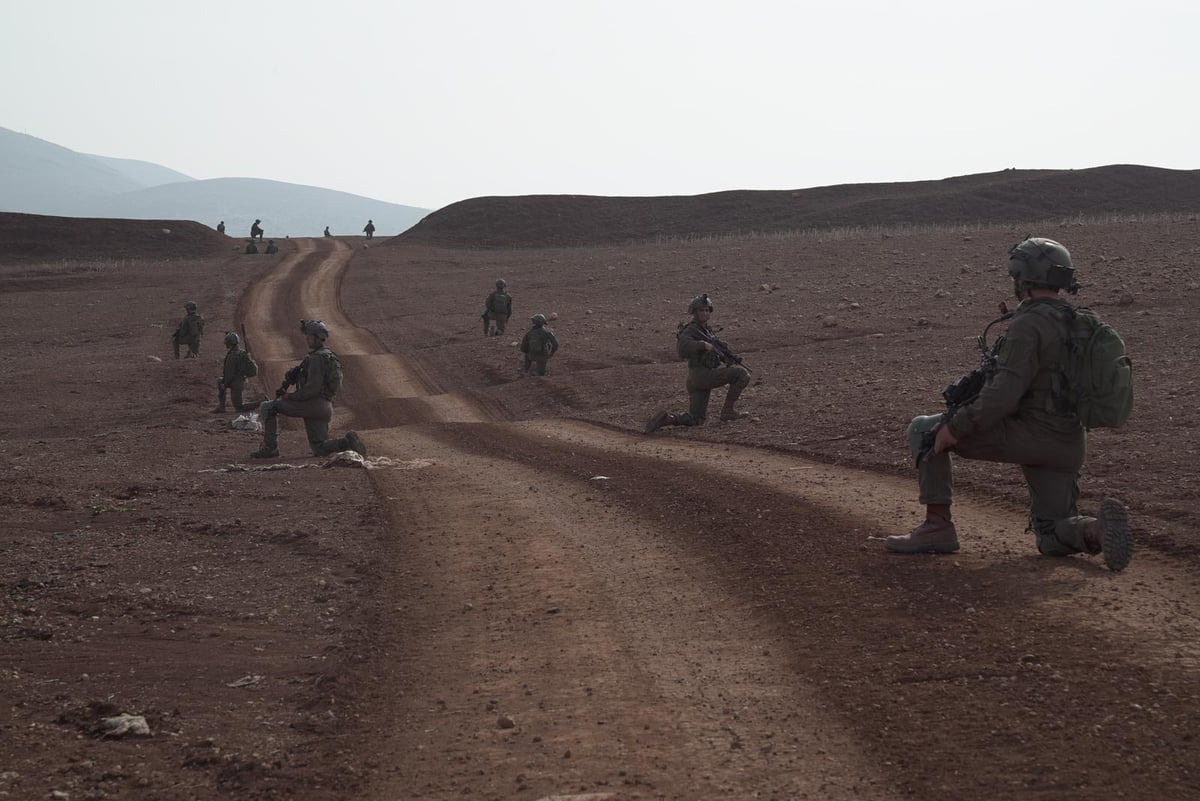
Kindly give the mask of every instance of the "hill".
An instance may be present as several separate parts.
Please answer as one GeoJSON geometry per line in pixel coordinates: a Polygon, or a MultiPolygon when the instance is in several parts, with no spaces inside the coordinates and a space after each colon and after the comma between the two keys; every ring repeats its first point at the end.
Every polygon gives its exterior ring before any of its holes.
{"type": "Polygon", "coordinates": [[[459,247],[540,247],[615,244],[666,237],[689,237],[844,227],[889,226],[907,224],[958,224],[1036,221],[1086,215],[1200,211],[1200,170],[1184,171],[1129,165],[1116,165],[1082,170],[1013,170],[918,182],[840,185],[789,191],[731,191],[693,196],[641,197],[607,197],[572,195],[475,198],[455,203],[431,214],[396,241],[459,247]]]}
{"type": "Polygon", "coordinates": [[[142,258],[149,259],[192,258],[229,253],[237,249],[237,243],[207,227],[193,221],[173,220],[136,220],[76,218],[6,213],[0,213],[0,264],[57,261],[67,259],[84,260],[142,258]]]}
{"type": "Polygon", "coordinates": [[[166,184],[115,195],[106,205],[106,214],[133,219],[165,217],[195,219],[212,226],[223,220],[230,236],[247,236],[254,219],[260,219],[268,237],[299,236],[320,236],[327,224],[335,235],[358,235],[368,219],[373,220],[380,235],[397,234],[412,226],[428,213],[425,209],[394,204],[333,190],[254,178],[219,178],[166,184]]]}
{"type": "Polygon", "coordinates": [[[165,218],[195,220],[214,227],[223,219],[230,233],[247,234],[254,219],[262,219],[269,236],[320,236],[327,224],[336,235],[358,234],[369,218],[373,220],[380,236],[402,233],[429,212],[425,209],[386,202],[338,191],[256,178],[220,178],[201,181],[169,168],[149,162],[83,154],[31,136],[0,128],[0,212],[7,212],[89,218],[116,218],[158,220],[165,218]]]}

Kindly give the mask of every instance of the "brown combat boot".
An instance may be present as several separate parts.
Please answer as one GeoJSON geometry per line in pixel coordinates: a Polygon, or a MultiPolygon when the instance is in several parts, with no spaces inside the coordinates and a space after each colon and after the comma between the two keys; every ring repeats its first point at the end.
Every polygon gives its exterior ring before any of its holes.
{"type": "Polygon", "coordinates": [[[663,427],[676,425],[677,421],[677,416],[665,410],[661,410],[654,415],[646,424],[644,431],[647,435],[663,427]]]}
{"type": "Polygon", "coordinates": [[[1128,516],[1124,505],[1116,499],[1105,499],[1101,505],[1099,517],[1084,528],[1083,537],[1086,551],[1091,554],[1103,554],[1105,563],[1112,571],[1119,571],[1125,568],[1131,560],[1134,546],[1131,532],[1128,523],[1128,516]]]}
{"type": "Polygon", "coordinates": [[[929,505],[927,509],[927,516],[925,521],[906,535],[895,535],[887,537],[885,544],[887,550],[894,553],[912,554],[917,553],[937,553],[946,554],[958,552],[959,546],[956,530],[950,515],[949,506],[939,506],[929,505]]]}

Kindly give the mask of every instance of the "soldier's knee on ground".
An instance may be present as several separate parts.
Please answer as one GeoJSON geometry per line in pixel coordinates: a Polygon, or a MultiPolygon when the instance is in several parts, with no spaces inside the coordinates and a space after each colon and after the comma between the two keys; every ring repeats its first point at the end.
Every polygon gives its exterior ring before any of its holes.
{"type": "Polygon", "coordinates": [[[738,373],[737,380],[732,384],[740,389],[744,389],[749,385],[751,378],[751,373],[745,367],[738,366],[736,369],[738,373]]]}
{"type": "Polygon", "coordinates": [[[1034,534],[1038,551],[1043,555],[1054,557],[1062,557],[1079,553],[1078,549],[1065,544],[1057,537],[1055,521],[1031,518],[1029,524],[1029,530],[1034,534]]]}

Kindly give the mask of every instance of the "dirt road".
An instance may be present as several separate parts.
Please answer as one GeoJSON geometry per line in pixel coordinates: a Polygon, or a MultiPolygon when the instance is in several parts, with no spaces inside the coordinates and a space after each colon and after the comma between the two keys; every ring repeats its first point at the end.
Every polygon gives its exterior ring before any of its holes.
{"type": "Polygon", "coordinates": [[[355,310],[341,308],[338,290],[355,251],[310,241],[251,288],[240,309],[273,383],[291,351],[298,318],[321,315],[334,331],[329,344],[344,357],[348,382],[336,423],[362,429],[373,454],[432,462],[426,470],[372,473],[375,491],[389,513],[399,561],[382,583],[381,651],[364,670],[371,713],[363,757],[377,766],[367,798],[540,797],[564,793],[617,798],[966,798],[1196,797],[1200,759],[1200,595],[1189,572],[1160,554],[1142,551],[1123,574],[1111,574],[1092,559],[1039,559],[1018,536],[1024,512],[1010,503],[963,496],[955,508],[966,548],[955,557],[889,558],[879,538],[916,522],[914,482],[753,448],[637,435],[569,420],[507,421],[482,391],[445,393],[399,342],[385,342],[352,322],[355,310]]]}

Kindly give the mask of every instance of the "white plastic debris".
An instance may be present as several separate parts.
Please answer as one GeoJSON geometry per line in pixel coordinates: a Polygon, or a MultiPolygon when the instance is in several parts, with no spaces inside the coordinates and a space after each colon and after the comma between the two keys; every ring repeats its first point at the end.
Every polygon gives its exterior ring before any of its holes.
{"type": "Polygon", "coordinates": [[[257,412],[240,413],[230,424],[231,429],[246,430],[262,433],[263,427],[257,412]]]}
{"type": "Polygon", "coordinates": [[[151,731],[146,719],[142,716],[126,714],[102,719],[97,730],[106,737],[120,737],[128,735],[139,736],[150,736],[151,731]]]}

